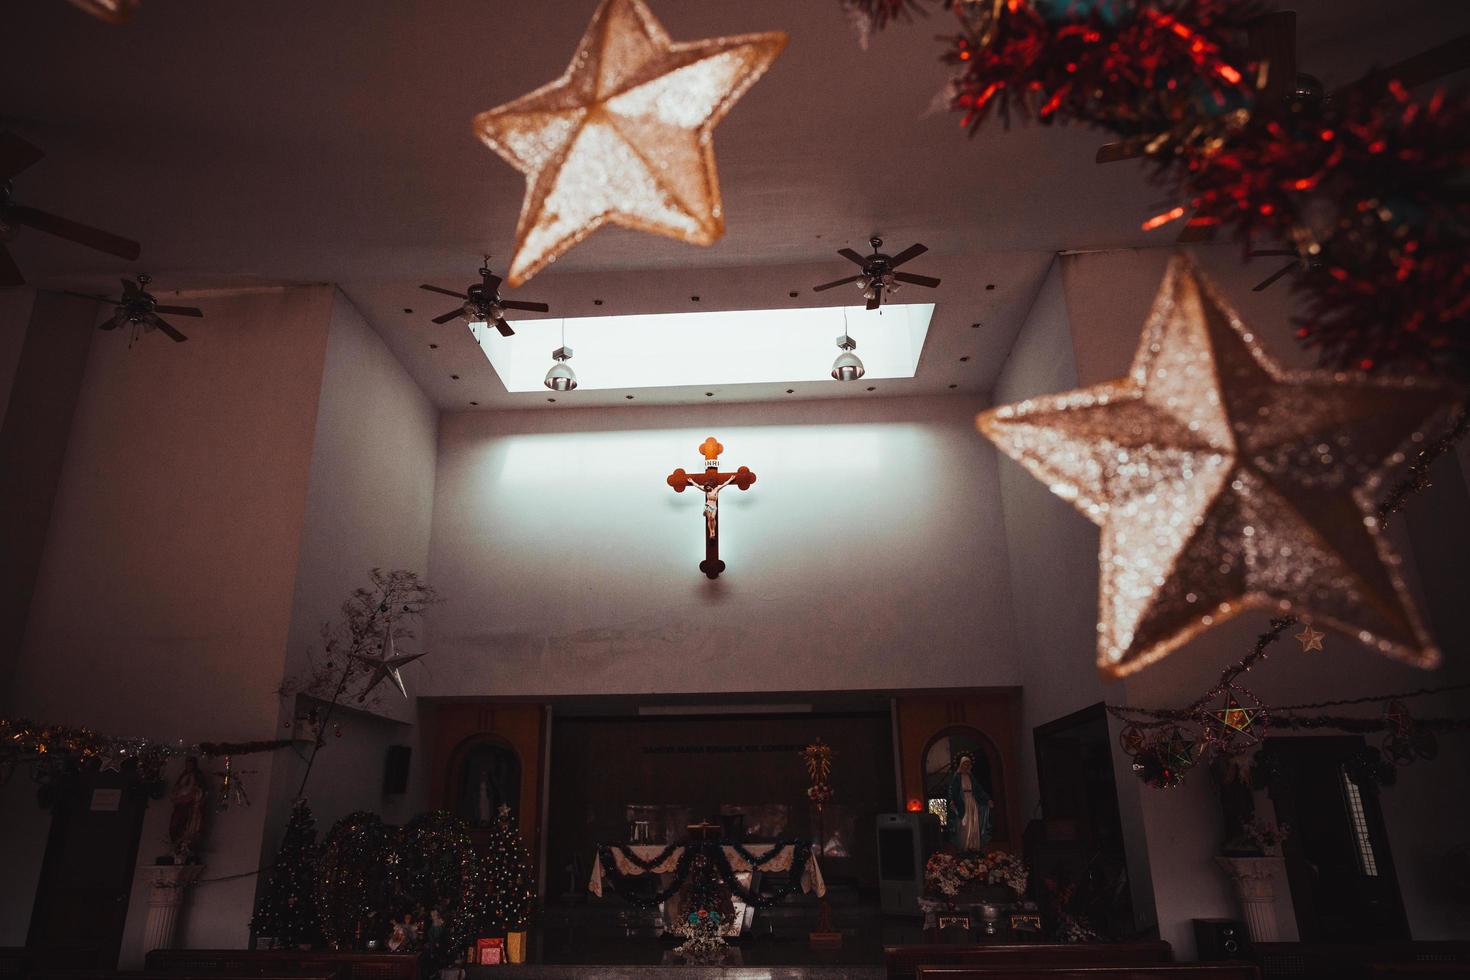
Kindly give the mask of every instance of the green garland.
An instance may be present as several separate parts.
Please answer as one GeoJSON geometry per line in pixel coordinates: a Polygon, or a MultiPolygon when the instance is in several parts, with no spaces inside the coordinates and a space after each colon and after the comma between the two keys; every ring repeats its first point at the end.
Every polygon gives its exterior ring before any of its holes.
{"type": "Polygon", "coordinates": [[[684,845],[668,845],[656,859],[645,861],[632,852],[627,845],[601,845],[597,850],[604,877],[618,895],[637,907],[652,908],[672,897],[690,876],[696,857],[702,855],[709,861],[719,879],[747,904],[757,908],[768,908],[778,903],[799,887],[811,854],[811,842],[787,838],[779,842],[763,857],[757,858],[738,842],[694,842],[684,845]],[[766,897],[742,887],[724,851],[727,845],[756,870],[775,860],[788,845],[793,851],[788,882],[766,897]],[[633,876],[623,874],[618,870],[614,849],[628,862],[650,873],[681,846],[683,850],[673,871],[671,884],[650,897],[641,895],[631,887],[633,876]]]}

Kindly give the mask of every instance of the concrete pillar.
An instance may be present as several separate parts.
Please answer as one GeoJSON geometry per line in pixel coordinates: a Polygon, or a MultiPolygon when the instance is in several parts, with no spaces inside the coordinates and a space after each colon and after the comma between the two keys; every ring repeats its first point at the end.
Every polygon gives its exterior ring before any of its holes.
{"type": "Polygon", "coordinates": [[[161,865],[148,868],[150,880],[149,904],[144,927],[143,954],[155,949],[168,949],[173,947],[177,930],[179,913],[183,906],[185,893],[188,887],[198,880],[204,869],[204,865],[161,865]]]}

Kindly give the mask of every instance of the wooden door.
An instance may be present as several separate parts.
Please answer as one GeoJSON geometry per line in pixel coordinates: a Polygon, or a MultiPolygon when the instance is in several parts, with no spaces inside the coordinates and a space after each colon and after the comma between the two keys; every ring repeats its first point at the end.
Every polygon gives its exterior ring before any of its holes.
{"type": "Polygon", "coordinates": [[[1376,942],[1407,941],[1409,933],[1375,785],[1357,773],[1351,761],[1365,746],[1359,736],[1270,738],[1266,747],[1277,763],[1268,787],[1279,823],[1291,825],[1291,835],[1282,847],[1301,941],[1314,943],[1354,943],[1370,937],[1376,942]]]}
{"type": "Polygon", "coordinates": [[[35,964],[111,970],[116,968],[124,928],[146,802],[145,794],[130,774],[82,773],[59,784],[27,943],[35,964]]]}

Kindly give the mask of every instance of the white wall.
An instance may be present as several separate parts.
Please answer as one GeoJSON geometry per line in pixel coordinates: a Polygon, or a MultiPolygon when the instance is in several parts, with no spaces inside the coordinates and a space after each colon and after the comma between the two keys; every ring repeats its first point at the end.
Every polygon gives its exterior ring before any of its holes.
{"type": "MultiPolygon", "coordinates": [[[[1123,683],[1103,681],[1093,666],[1098,594],[1097,554],[1099,529],[1013,461],[1001,461],[999,480],[1004,509],[1014,614],[1023,672],[1021,762],[1023,812],[1027,819],[1038,815],[1040,801],[1033,735],[1034,728],[1101,701],[1117,703],[1126,700],[1123,683]]],[[[1037,395],[1069,390],[1079,385],[1073,344],[1072,313],[1068,308],[1064,280],[1065,259],[1060,258],[1051,266],[1006,363],[994,394],[997,404],[1013,403],[1037,395]]],[[[1138,788],[1121,753],[1116,753],[1118,798],[1137,930],[1146,931],[1156,923],[1146,840],[1138,788]]]]}
{"type": "MultiPolygon", "coordinates": [[[[292,595],[292,578],[281,570],[295,568],[332,294],[326,287],[194,295],[208,317],[191,325],[189,342],[177,345],[153,333],[130,348],[121,333],[91,345],[11,699],[22,715],[114,733],[221,740],[274,738],[292,595]]],[[[192,945],[231,945],[245,936],[238,910],[253,892],[253,881],[245,879],[199,887],[181,937],[192,945]]],[[[265,808],[251,808],[210,815],[205,857],[211,877],[255,867],[265,808]]],[[[146,818],[139,859],[162,853],[168,806],[154,803],[146,818]]],[[[31,896],[38,868],[0,866],[0,893],[31,896]]],[[[131,901],[125,951],[139,944],[147,892],[138,878],[131,901]]],[[[259,770],[253,785],[268,785],[272,759],[259,755],[241,767],[259,770]]],[[[6,942],[25,934],[28,902],[23,915],[8,919],[6,942]]],[[[24,793],[6,792],[4,804],[35,809],[24,793]]],[[[34,813],[25,812],[3,820],[39,829],[34,813]]],[[[39,851],[44,833],[28,842],[39,851]]]]}
{"type": "MultiPolygon", "coordinates": [[[[367,586],[371,568],[416,570],[427,576],[439,414],[348,298],[337,292],[333,303],[314,434],[304,520],[292,599],[286,674],[293,677],[306,667],[309,653],[321,654],[320,626],[340,619],[340,606],[354,588],[367,586]]],[[[402,822],[422,810],[422,792],[384,797],[382,791],[385,748],[394,743],[413,745],[413,768],[422,769],[424,759],[417,749],[414,706],[385,683],[381,707],[370,713],[350,704],[335,715],[344,728],[342,738],[329,733],[304,790],[323,835],[334,821],[358,808],[378,812],[390,823],[402,822]]],[[[274,768],[260,858],[262,866],[272,862],[306,767],[299,757],[282,752],[274,768]]],[[[419,666],[404,669],[405,682],[414,697],[420,693],[419,666]]],[[[293,716],[294,698],[282,702],[282,724],[293,716]]]]}
{"type": "Polygon", "coordinates": [[[442,421],[431,562],[434,583],[449,600],[435,612],[425,690],[436,695],[784,691],[1020,684],[994,451],[975,432],[973,399],[899,399],[844,403],[445,415],[442,421]],[[759,478],[747,493],[730,488],[721,494],[721,554],[729,570],[712,583],[697,570],[704,547],[701,497],[672,491],[664,480],[674,468],[697,469],[699,444],[711,434],[725,444],[724,467],[747,465],[759,478]]]}

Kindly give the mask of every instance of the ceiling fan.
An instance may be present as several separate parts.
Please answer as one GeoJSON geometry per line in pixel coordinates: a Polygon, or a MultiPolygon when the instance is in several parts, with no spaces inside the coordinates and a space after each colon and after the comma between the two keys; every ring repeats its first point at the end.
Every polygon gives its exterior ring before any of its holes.
{"type": "MultiPolygon", "coordinates": [[[[12,199],[12,178],[42,159],[45,152],[11,132],[0,132],[0,239],[13,225],[23,225],[130,261],[138,259],[141,249],[137,242],[33,208],[16,203],[12,199]]],[[[0,286],[18,286],[25,284],[25,279],[8,250],[0,243],[0,286]]]]}
{"type": "MultiPolygon", "coordinates": [[[[1305,100],[1338,97],[1352,91],[1380,88],[1390,79],[1396,79],[1410,89],[1470,67],[1470,34],[1460,35],[1341,87],[1325,96],[1323,83],[1316,77],[1298,72],[1296,47],[1297,35],[1296,13],[1292,11],[1273,11],[1254,20],[1248,27],[1247,43],[1252,59],[1267,66],[1259,101],[1266,106],[1283,106],[1295,99],[1305,100]]],[[[1104,145],[1097,151],[1095,162],[1106,163],[1146,156],[1150,138],[1142,137],[1104,145]]],[[[1218,216],[1196,214],[1186,223],[1177,240],[1182,243],[1207,241],[1214,238],[1220,222],[1218,216]]]]}
{"type": "Polygon", "coordinates": [[[435,324],[444,324],[457,317],[472,323],[493,323],[503,337],[514,336],[514,331],[505,318],[505,310],[516,310],[546,313],[550,311],[547,304],[500,299],[499,287],[503,280],[488,269],[489,256],[479,270],[482,282],[469,285],[463,294],[429,284],[421,284],[421,289],[454,297],[465,301],[461,306],[432,319],[435,324]]]}
{"type": "Polygon", "coordinates": [[[171,315],[201,318],[205,315],[198,308],[158,304],[154,296],[145,290],[151,279],[148,275],[138,275],[135,283],[126,279],[121,280],[123,294],[120,299],[112,299],[76,292],[64,291],[69,295],[106,304],[113,304],[115,308],[112,317],[100,324],[98,329],[113,330],[129,323],[132,327],[132,340],[142,333],[158,330],[176,342],[183,342],[189,338],[158,316],[159,312],[171,315]]]}
{"type": "Polygon", "coordinates": [[[1317,271],[1324,265],[1318,256],[1303,256],[1293,249],[1249,249],[1246,254],[1247,259],[1266,257],[1289,257],[1289,261],[1275,272],[1253,287],[1253,291],[1261,292],[1289,273],[1298,268],[1308,271],[1317,271]]]}
{"type": "Polygon", "coordinates": [[[861,267],[862,271],[858,274],[816,286],[813,291],[818,292],[849,283],[856,283],[867,301],[866,310],[879,309],[885,294],[894,293],[902,282],[932,289],[940,285],[941,279],[916,274],[893,271],[899,266],[926,252],[927,245],[915,244],[892,257],[879,252],[883,244],[882,239],[875,236],[869,239],[874,254],[866,257],[849,248],[839,249],[838,253],[861,267]]]}

